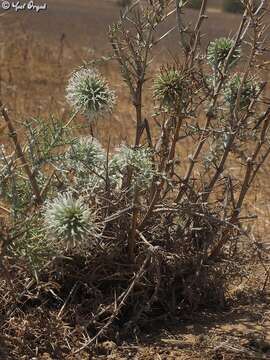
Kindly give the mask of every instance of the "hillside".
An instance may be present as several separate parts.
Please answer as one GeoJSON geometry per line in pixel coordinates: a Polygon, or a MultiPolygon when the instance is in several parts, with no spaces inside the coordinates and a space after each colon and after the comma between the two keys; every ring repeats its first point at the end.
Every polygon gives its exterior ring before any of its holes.
{"type": "MultiPolygon", "coordinates": [[[[100,50],[107,48],[107,32],[108,26],[117,20],[120,8],[114,1],[102,0],[47,0],[48,9],[37,14],[32,12],[22,11],[17,13],[11,10],[5,12],[1,19],[1,26],[10,31],[14,24],[21,23],[25,30],[47,39],[58,41],[63,32],[71,42],[75,45],[79,44],[100,50]]],[[[239,19],[239,15],[220,13],[210,9],[208,13],[209,20],[205,29],[212,39],[215,36],[230,34],[237,26],[239,19]]],[[[198,13],[196,10],[187,9],[185,17],[187,23],[191,23],[195,20],[198,13]]],[[[170,49],[175,47],[175,42],[176,38],[173,34],[167,45],[170,49]]],[[[167,24],[168,29],[173,22],[173,18],[167,24]]]]}

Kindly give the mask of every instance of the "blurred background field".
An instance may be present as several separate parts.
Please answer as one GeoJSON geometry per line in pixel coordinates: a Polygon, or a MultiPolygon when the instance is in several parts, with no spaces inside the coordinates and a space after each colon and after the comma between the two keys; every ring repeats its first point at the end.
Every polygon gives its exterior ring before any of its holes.
{"type": "MultiPolygon", "coordinates": [[[[10,108],[12,112],[22,117],[33,116],[46,116],[53,113],[58,116],[66,116],[67,108],[64,99],[65,86],[69,74],[84,63],[100,57],[110,55],[110,46],[107,36],[109,25],[117,20],[120,8],[117,2],[108,0],[99,1],[95,0],[88,1],[84,0],[73,1],[69,0],[48,1],[48,9],[37,14],[27,11],[16,12],[11,10],[1,13],[0,32],[0,43],[1,47],[0,56],[0,94],[10,108]]],[[[126,91],[115,68],[116,64],[111,62],[102,64],[102,69],[108,77],[117,91],[119,99],[117,111],[114,116],[112,123],[117,123],[118,135],[125,138],[129,130],[128,126],[131,114],[127,106],[126,91]]],[[[236,29],[240,18],[238,14],[230,14],[217,11],[215,7],[210,7],[208,13],[209,20],[203,28],[205,35],[202,40],[205,48],[214,37],[231,35],[236,29]]],[[[157,70],[162,62],[171,61],[173,56],[179,56],[179,48],[177,36],[174,31],[161,45],[154,53],[152,69],[157,70]]],[[[185,16],[187,23],[194,23],[198,14],[198,10],[186,9],[185,16]]],[[[173,24],[174,19],[170,18],[160,31],[166,31],[173,24]]],[[[148,117],[151,113],[151,108],[145,112],[148,117]]],[[[217,2],[213,1],[209,3],[217,6],[217,2]]],[[[148,87],[152,87],[149,81],[148,87]]]]}

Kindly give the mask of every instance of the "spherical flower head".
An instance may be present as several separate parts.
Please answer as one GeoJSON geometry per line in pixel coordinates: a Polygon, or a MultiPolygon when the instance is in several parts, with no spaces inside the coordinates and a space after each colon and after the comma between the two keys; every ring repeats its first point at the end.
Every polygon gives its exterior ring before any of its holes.
{"type": "MultiPolygon", "coordinates": [[[[241,89],[240,96],[239,105],[240,109],[247,108],[254,99],[256,99],[259,93],[260,87],[257,80],[254,78],[249,78],[244,81],[241,89]]],[[[241,76],[237,74],[229,81],[225,89],[224,97],[226,101],[231,108],[235,107],[239,90],[241,86],[242,80],[241,76]]]]}
{"type": "Polygon", "coordinates": [[[142,147],[138,148],[131,148],[125,145],[122,145],[117,152],[113,157],[110,163],[111,176],[118,180],[119,187],[120,185],[121,187],[129,169],[132,171],[132,185],[135,186],[141,190],[147,189],[150,185],[153,180],[155,173],[152,157],[153,154],[149,148],[142,147]]]}
{"type": "Polygon", "coordinates": [[[106,153],[99,142],[94,138],[90,136],[86,136],[78,139],[72,144],[65,155],[65,157],[62,162],[62,169],[73,172],[76,183],[80,185],[89,185],[93,189],[102,183],[105,176],[106,161],[107,157],[106,153]]]}
{"type": "Polygon", "coordinates": [[[98,140],[91,136],[85,136],[75,140],[66,153],[65,158],[67,161],[67,165],[71,168],[75,170],[79,171],[83,168],[87,168],[89,170],[96,168],[100,168],[103,164],[106,159],[106,155],[105,151],[101,145],[98,140]]]}
{"type": "Polygon", "coordinates": [[[111,112],[115,103],[116,99],[114,91],[110,90],[107,82],[100,74],[97,70],[93,69],[87,69],[83,68],[78,71],[74,72],[69,80],[68,85],[66,91],[67,93],[66,98],[67,100],[75,110],[85,115],[90,121],[108,112],[111,112]]]}
{"type": "MultiPolygon", "coordinates": [[[[226,59],[231,50],[234,46],[234,42],[232,39],[223,37],[210,42],[210,43],[208,47],[207,54],[207,59],[209,64],[214,68],[219,68],[223,65],[224,65],[226,59]]],[[[237,46],[233,51],[230,57],[228,66],[231,66],[235,64],[240,57],[240,51],[241,53],[239,46],[237,46]]]]}
{"type": "Polygon", "coordinates": [[[154,82],[154,97],[160,104],[162,109],[169,110],[174,110],[178,112],[184,108],[189,98],[189,90],[190,88],[189,83],[185,74],[179,70],[175,68],[163,68],[158,76],[154,82]]]}
{"type": "Polygon", "coordinates": [[[67,249],[87,242],[90,236],[96,234],[95,218],[94,213],[89,210],[88,206],[85,205],[82,199],[75,199],[71,193],[65,193],[59,195],[59,196],[45,204],[44,215],[45,230],[46,230],[48,236],[64,244],[67,249]]]}

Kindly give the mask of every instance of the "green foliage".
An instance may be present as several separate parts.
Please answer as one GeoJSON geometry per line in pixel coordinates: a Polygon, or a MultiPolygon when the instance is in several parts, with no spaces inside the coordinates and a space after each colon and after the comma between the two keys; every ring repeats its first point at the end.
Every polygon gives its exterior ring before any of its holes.
{"type": "MultiPolygon", "coordinates": [[[[223,37],[210,42],[210,43],[207,50],[207,59],[209,64],[215,69],[220,69],[224,64],[226,59],[234,45],[234,43],[232,39],[223,37]]],[[[228,63],[229,67],[230,67],[236,63],[240,57],[240,49],[238,45],[233,51],[231,55],[228,63]]]]}
{"type": "MultiPolygon", "coordinates": [[[[24,150],[25,156],[29,163],[32,171],[41,190],[46,186],[47,177],[44,173],[44,169],[57,161],[60,156],[59,149],[71,142],[70,130],[66,128],[62,122],[52,119],[33,119],[26,121],[23,125],[25,129],[25,139],[24,150]]],[[[13,217],[18,218],[24,217],[25,208],[30,207],[34,201],[30,183],[24,171],[24,167],[17,166],[16,157],[4,147],[0,147],[0,195],[11,205],[13,217]]],[[[57,189],[57,182],[54,178],[46,189],[46,194],[53,194],[57,189]]]]}
{"type": "Polygon", "coordinates": [[[51,260],[55,256],[60,253],[59,249],[56,242],[51,242],[46,235],[43,226],[43,222],[39,215],[27,218],[25,218],[22,223],[17,223],[16,229],[13,230],[12,234],[16,239],[16,241],[12,242],[9,250],[11,254],[17,258],[21,259],[25,259],[30,268],[31,272],[34,274],[40,271],[46,262],[51,260]]]}
{"type": "Polygon", "coordinates": [[[258,81],[254,78],[249,78],[245,80],[242,85],[242,77],[237,74],[227,83],[225,90],[225,95],[224,95],[226,102],[231,106],[229,107],[234,108],[236,104],[238,93],[240,90],[239,99],[239,105],[240,109],[247,108],[250,104],[250,103],[256,99],[259,93],[260,87],[258,81]]]}

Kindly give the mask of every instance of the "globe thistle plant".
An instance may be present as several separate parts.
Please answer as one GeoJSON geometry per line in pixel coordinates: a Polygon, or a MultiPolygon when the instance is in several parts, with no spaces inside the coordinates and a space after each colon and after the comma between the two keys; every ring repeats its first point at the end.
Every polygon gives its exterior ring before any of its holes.
{"type": "MultiPolygon", "coordinates": [[[[210,42],[210,43],[208,47],[207,54],[207,59],[209,64],[215,69],[222,67],[224,64],[227,57],[234,45],[234,41],[229,38],[223,37],[210,42]]],[[[240,48],[241,47],[237,46],[232,53],[229,60],[229,64],[227,65],[231,66],[235,64],[240,57],[240,48]]]]}
{"type": "Polygon", "coordinates": [[[186,77],[184,73],[179,70],[175,68],[170,68],[166,69],[162,69],[159,75],[154,82],[154,97],[160,104],[161,108],[168,110],[174,110],[177,112],[184,110],[189,99],[189,91],[190,87],[186,77]]]}
{"type": "Polygon", "coordinates": [[[136,185],[139,189],[144,189],[149,187],[152,181],[155,174],[154,167],[153,169],[152,152],[148,148],[142,147],[133,149],[125,145],[122,145],[117,152],[113,157],[110,163],[110,169],[115,182],[117,182],[120,188],[123,184],[124,176],[127,174],[128,168],[132,169],[132,185],[136,185]]]}
{"type": "Polygon", "coordinates": [[[67,249],[72,247],[79,246],[86,243],[90,236],[95,236],[97,228],[95,224],[95,214],[89,210],[88,206],[86,206],[81,198],[77,199],[74,198],[71,193],[65,193],[46,203],[44,211],[44,224],[48,237],[52,238],[64,244],[67,249]]]}
{"type": "Polygon", "coordinates": [[[93,69],[89,69],[83,68],[73,74],[69,80],[66,91],[67,93],[66,98],[67,100],[75,110],[85,115],[89,120],[93,120],[99,116],[112,111],[116,99],[115,94],[109,87],[107,82],[100,74],[97,70],[93,69]]]}
{"type": "MultiPolygon", "coordinates": [[[[241,110],[242,109],[245,108],[249,106],[252,100],[256,99],[258,95],[260,87],[259,86],[258,81],[254,78],[247,78],[249,79],[245,80],[242,86],[240,94],[239,106],[241,110]]],[[[235,75],[228,83],[225,89],[224,95],[225,101],[229,104],[231,108],[234,108],[236,104],[238,93],[241,86],[242,80],[242,79],[240,75],[235,75]]]]}

